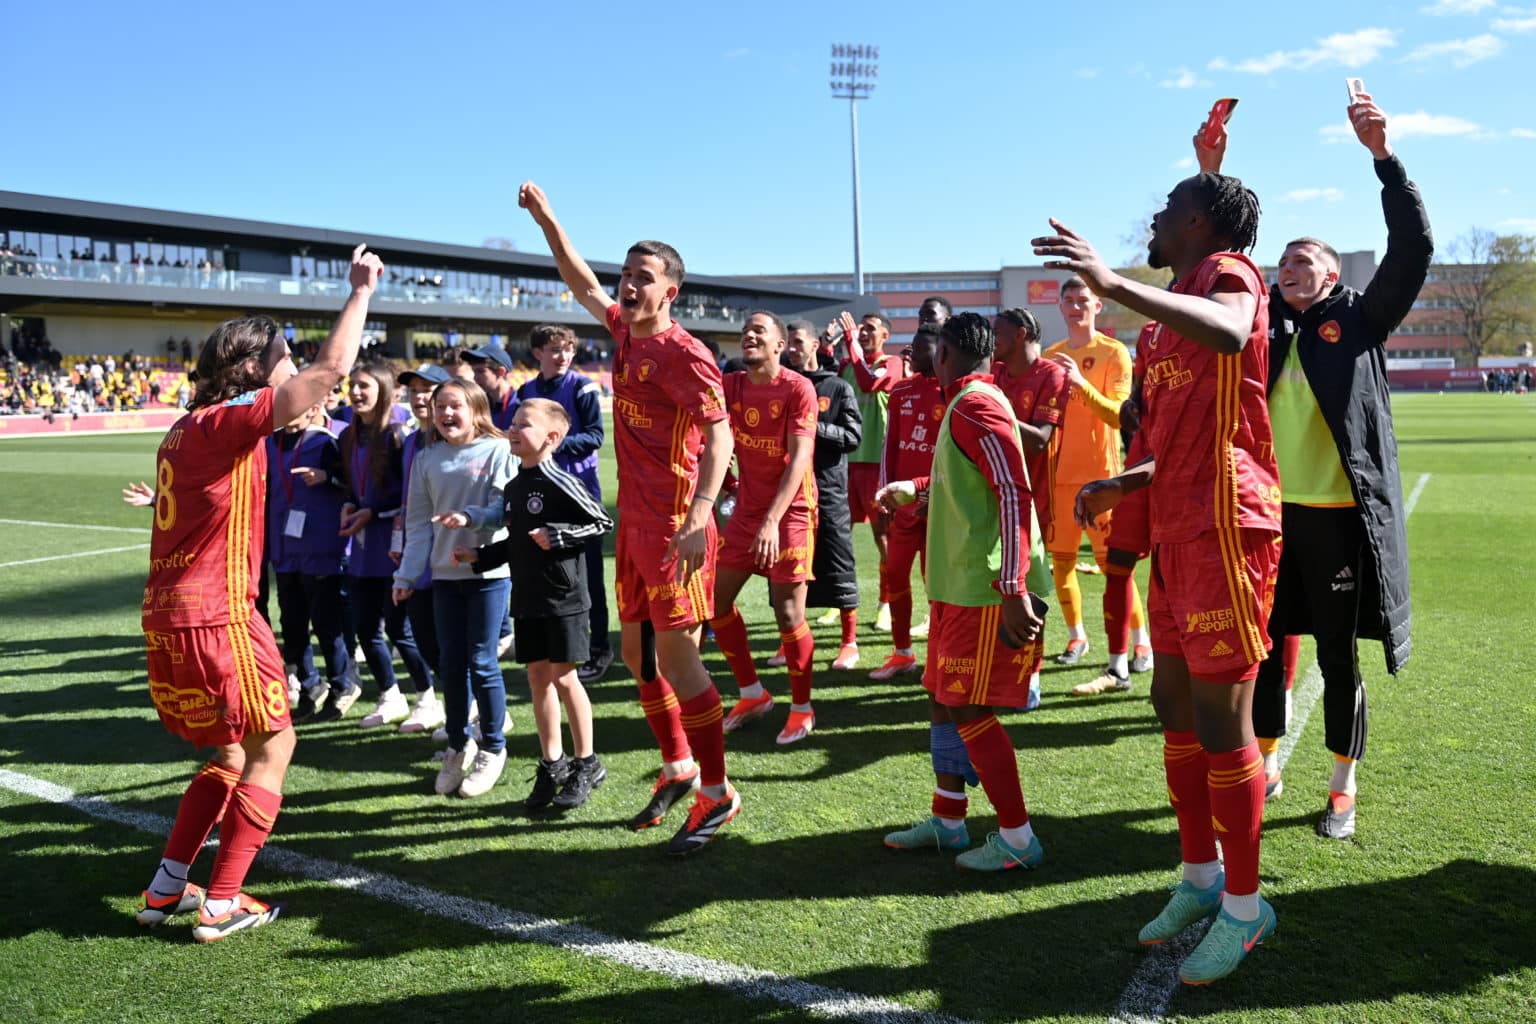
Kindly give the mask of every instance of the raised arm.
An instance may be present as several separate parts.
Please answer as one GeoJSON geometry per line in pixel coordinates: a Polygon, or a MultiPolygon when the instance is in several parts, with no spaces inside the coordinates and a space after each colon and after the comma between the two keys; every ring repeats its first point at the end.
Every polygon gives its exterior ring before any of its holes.
{"type": "Polygon", "coordinates": [[[332,388],[351,370],[357,355],[371,297],[383,272],[384,266],[380,258],[360,244],[353,251],[349,279],[353,290],[312,363],[275,389],[273,405],[273,430],[280,429],[312,406],[323,401],[332,388]]]}
{"type": "Polygon", "coordinates": [[[554,214],[545,193],[533,181],[526,181],[519,188],[518,205],[527,210],[543,232],[563,281],[583,308],[601,323],[606,324],[607,309],[615,302],[602,288],[595,274],[575,249],[554,214]]]}
{"type": "Polygon", "coordinates": [[[1358,140],[1372,153],[1374,171],[1382,184],[1382,203],[1388,235],[1386,249],[1380,265],[1361,297],[1361,310],[1373,330],[1371,337],[1357,340],[1376,345],[1383,344],[1387,335],[1407,316],[1424,283],[1433,255],[1433,237],[1422,198],[1388,143],[1386,116],[1364,92],[1348,110],[1358,140]]]}

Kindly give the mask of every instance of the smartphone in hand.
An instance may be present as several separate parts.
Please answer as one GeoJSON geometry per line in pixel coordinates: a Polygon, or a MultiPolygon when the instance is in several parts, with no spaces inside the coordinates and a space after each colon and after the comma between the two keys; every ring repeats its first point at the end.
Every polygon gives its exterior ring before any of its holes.
{"type": "Polygon", "coordinates": [[[1229,121],[1239,101],[1235,98],[1224,98],[1216,100],[1201,131],[1201,142],[1207,149],[1216,145],[1220,128],[1229,121]]]}
{"type": "Polygon", "coordinates": [[[1362,78],[1357,77],[1347,77],[1346,82],[1350,103],[1352,105],[1359,102],[1358,95],[1365,92],[1362,78]]]}

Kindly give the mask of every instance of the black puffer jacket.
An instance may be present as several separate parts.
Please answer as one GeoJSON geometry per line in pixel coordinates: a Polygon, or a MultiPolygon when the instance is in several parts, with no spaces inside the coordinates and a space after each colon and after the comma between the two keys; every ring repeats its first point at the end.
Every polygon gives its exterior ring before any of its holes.
{"type": "Polygon", "coordinates": [[[862,434],[861,418],[853,387],[831,370],[818,369],[804,374],[812,383],[818,398],[818,420],[813,462],[818,491],[818,522],[812,571],[815,578],[808,584],[807,605],[811,607],[850,608],[859,604],[858,584],[852,541],[847,489],[847,455],[859,446],[862,434]]]}
{"type": "MultiPolygon", "coordinates": [[[[1300,363],[1336,445],[1364,525],[1367,548],[1360,587],[1359,637],[1383,641],[1387,670],[1394,674],[1407,662],[1411,649],[1408,553],[1403,496],[1386,369],[1385,340],[1411,309],[1424,282],[1433,252],[1433,239],[1423,201],[1396,156],[1375,163],[1388,232],[1386,252],[1376,274],[1363,292],[1341,286],[1300,315],[1285,304],[1277,287],[1271,290],[1268,390],[1272,393],[1293,344],[1299,345],[1300,363]]],[[[1309,631],[1306,624],[1289,623],[1294,632],[1309,631]]]]}

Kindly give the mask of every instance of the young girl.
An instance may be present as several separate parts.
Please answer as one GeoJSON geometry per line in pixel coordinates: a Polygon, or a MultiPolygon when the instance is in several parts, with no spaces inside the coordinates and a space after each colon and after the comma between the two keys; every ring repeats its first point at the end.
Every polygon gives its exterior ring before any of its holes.
{"type": "MultiPolygon", "coordinates": [[[[390,579],[397,569],[390,553],[393,519],[398,513],[403,499],[403,432],[393,422],[394,371],[386,362],[370,361],[357,364],[350,377],[353,419],[340,436],[343,478],[351,496],[342,509],[340,535],[352,538],[348,571],[352,578],[351,601],[358,638],[372,674],[379,687],[379,701],[374,711],[360,722],[366,728],[404,720],[411,710],[397,684],[390,649],[391,642],[408,670],[419,693],[432,689],[429,667],[418,648],[404,607],[391,602],[390,579]]],[[[342,716],[331,704],[316,719],[333,720],[342,716]]]]}
{"type": "Polygon", "coordinates": [[[433,394],[433,423],[437,437],[413,462],[403,556],[394,577],[394,600],[398,606],[411,599],[417,580],[430,564],[440,656],[439,681],[445,707],[449,748],[435,782],[437,793],[474,797],[489,791],[505,767],[505,688],[496,650],[500,624],[508,605],[509,573],[505,566],[477,575],[469,566],[456,564],[452,555],[455,542],[483,545],[505,539],[504,493],[514,471],[506,440],[492,423],[486,394],[473,382],[455,379],[438,385],[433,394]],[[478,746],[470,735],[468,714],[471,694],[479,707],[482,739],[478,746]]]}

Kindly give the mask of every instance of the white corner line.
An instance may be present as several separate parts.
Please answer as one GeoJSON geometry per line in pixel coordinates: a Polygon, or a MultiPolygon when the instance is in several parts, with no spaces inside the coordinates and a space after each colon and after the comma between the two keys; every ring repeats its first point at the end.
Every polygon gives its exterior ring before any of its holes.
{"type": "MultiPolygon", "coordinates": [[[[1203,936],[1209,921],[1202,920],[1145,956],[1120,996],[1114,1012],[1108,1017],[1108,1024],[1156,1024],[1164,1017],[1179,986],[1178,969],[1203,936]]],[[[1283,770],[1303,732],[1312,711],[1323,690],[1322,674],[1314,660],[1308,667],[1292,698],[1293,713],[1292,720],[1276,751],[1279,767],[1283,770]]],[[[1405,503],[1404,521],[1410,517],[1432,474],[1422,473],[1405,503]]]]}
{"type": "Polygon", "coordinates": [[[73,552],[64,554],[0,563],[0,569],[63,560],[118,553],[146,549],[150,547],[149,543],[138,544],[112,548],[73,552]]]}
{"type": "MultiPolygon", "coordinates": [[[[818,1017],[886,1024],[967,1024],[962,1019],[941,1013],[917,1010],[891,1001],[818,985],[785,975],[610,936],[590,928],[500,907],[488,902],[443,893],[390,876],[269,845],[258,856],[263,864],[278,871],[366,895],[416,912],[483,929],[499,937],[562,949],[583,956],[682,981],[703,983],[749,1000],[775,1002],[818,1017]]],[[[66,787],[0,767],[0,788],[72,809],[96,819],[122,825],[159,837],[168,834],[172,822],[162,816],[121,807],[100,797],[79,796],[66,787]]]]}

